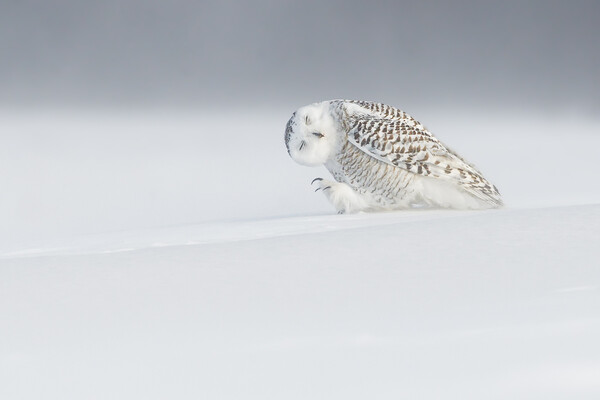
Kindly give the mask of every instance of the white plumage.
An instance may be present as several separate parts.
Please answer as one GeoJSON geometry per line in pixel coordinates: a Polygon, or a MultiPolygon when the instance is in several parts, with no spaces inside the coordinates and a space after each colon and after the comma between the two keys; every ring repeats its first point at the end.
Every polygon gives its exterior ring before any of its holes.
{"type": "Polygon", "coordinates": [[[496,208],[502,206],[502,200],[496,187],[487,181],[475,167],[439,141],[420,123],[399,109],[380,103],[349,100],[332,100],[313,104],[297,109],[286,125],[285,142],[290,156],[298,163],[309,166],[325,165],[336,181],[318,179],[313,180],[339,212],[373,211],[423,207],[473,209],[496,208]]]}

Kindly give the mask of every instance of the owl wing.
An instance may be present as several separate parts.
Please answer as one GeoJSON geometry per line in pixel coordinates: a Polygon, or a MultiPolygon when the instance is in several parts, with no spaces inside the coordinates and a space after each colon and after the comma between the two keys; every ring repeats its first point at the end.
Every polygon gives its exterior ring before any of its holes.
{"type": "Polygon", "coordinates": [[[442,143],[429,132],[423,125],[407,114],[395,108],[377,103],[359,102],[353,102],[346,107],[348,112],[347,135],[349,142],[365,153],[383,162],[409,171],[422,176],[426,176],[455,183],[474,196],[486,202],[500,206],[502,202],[500,195],[496,187],[486,180],[476,168],[442,143]],[[353,107],[357,106],[367,111],[362,112],[353,107]],[[365,103],[366,107],[359,103],[365,103]]]}

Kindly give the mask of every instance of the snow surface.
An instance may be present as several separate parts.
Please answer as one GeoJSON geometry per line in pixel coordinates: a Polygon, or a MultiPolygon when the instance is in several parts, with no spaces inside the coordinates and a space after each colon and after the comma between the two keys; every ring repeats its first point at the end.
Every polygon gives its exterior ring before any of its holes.
{"type": "Polygon", "coordinates": [[[523,117],[518,124],[501,116],[444,118],[443,112],[420,117],[429,129],[478,166],[501,190],[509,207],[487,211],[414,211],[336,216],[323,197],[310,191],[309,180],[327,172],[298,166],[286,154],[282,136],[287,113],[274,111],[233,118],[221,112],[203,116],[169,115],[2,114],[0,141],[0,218],[0,399],[462,399],[599,399],[600,390],[600,187],[595,169],[600,140],[598,120],[523,117]]]}

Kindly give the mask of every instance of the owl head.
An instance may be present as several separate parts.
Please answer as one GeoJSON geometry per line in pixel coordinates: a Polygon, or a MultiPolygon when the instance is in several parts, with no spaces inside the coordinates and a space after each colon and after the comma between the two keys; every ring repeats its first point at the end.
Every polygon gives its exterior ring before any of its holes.
{"type": "Polygon", "coordinates": [[[288,152],[292,159],[300,164],[308,166],[316,166],[324,164],[329,159],[337,145],[339,135],[337,125],[331,113],[329,100],[318,103],[314,103],[303,107],[294,112],[287,124],[285,132],[285,141],[288,152]]]}

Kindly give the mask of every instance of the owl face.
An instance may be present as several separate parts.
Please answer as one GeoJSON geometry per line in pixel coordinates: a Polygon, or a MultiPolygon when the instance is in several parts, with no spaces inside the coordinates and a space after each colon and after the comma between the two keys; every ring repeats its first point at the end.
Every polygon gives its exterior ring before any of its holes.
{"type": "Polygon", "coordinates": [[[338,141],[338,137],[336,125],[329,111],[329,102],[322,102],[309,105],[301,108],[294,112],[287,124],[285,134],[285,141],[288,152],[292,159],[300,164],[308,166],[316,166],[324,164],[332,154],[338,141]]]}

